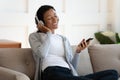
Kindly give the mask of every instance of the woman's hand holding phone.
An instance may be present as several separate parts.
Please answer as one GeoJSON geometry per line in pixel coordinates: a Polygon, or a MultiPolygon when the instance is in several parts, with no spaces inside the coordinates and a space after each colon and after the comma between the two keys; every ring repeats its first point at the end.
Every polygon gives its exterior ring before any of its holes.
{"type": "Polygon", "coordinates": [[[84,39],[82,40],[77,47],[76,52],[77,53],[79,53],[87,47],[88,47],[89,44],[92,39],[93,41],[93,38],[90,38],[86,40],[84,39]]]}
{"type": "Polygon", "coordinates": [[[44,26],[44,23],[41,21],[40,20],[37,26],[40,31],[44,33],[48,32],[52,32],[51,31],[48,27],[44,26]]]}

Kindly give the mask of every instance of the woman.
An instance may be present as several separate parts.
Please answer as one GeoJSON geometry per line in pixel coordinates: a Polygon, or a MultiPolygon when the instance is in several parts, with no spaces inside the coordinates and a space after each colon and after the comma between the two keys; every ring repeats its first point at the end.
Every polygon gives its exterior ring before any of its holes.
{"type": "Polygon", "coordinates": [[[73,57],[73,55],[71,47],[68,40],[63,36],[61,35],[55,34],[55,31],[58,27],[59,18],[58,17],[55,10],[52,6],[48,5],[44,5],[40,7],[37,12],[36,15],[35,19],[38,31],[31,34],[30,33],[29,39],[31,47],[33,51],[33,53],[36,63],[36,67],[35,80],[41,80],[42,77],[42,80],[117,80],[118,78],[118,73],[114,70],[109,70],[98,72],[96,73],[83,76],[78,76],[76,69],[77,64],[77,60],[79,53],[89,45],[89,40],[87,43],[84,38],[77,47],[76,50],[76,52],[73,57]]]}

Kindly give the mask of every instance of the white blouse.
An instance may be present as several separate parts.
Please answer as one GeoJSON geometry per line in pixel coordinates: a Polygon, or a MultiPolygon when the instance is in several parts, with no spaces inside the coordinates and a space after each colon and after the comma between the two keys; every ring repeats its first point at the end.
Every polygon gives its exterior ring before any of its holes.
{"type": "Polygon", "coordinates": [[[50,38],[50,48],[48,54],[43,60],[42,66],[42,70],[46,69],[48,66],[59,66],[69,68],[69,66],[66,61],[65,59],[65,55],[64,51],[65,53],[64,48],[63,41],[61,37],[62,36],[60,36],[56,34],[52,34],[52,36],[50,38]]]}

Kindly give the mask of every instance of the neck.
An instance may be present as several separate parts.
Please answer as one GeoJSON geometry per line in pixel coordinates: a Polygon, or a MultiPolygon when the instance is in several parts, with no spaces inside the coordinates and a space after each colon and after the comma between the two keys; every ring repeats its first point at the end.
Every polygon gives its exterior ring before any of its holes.
{"type": "Polygon", "coordinates": [[[54,30],[50,31],[53,33],[51,34],[55,34],[55,31],[54,30]]]}

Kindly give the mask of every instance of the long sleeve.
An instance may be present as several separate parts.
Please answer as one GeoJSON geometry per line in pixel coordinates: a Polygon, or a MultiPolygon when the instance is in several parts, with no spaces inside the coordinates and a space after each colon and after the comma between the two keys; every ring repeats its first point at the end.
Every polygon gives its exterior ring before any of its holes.
{"type": "Polygon", "coordinates": [[[77,60],[79,59],[76,59],[80,57],[76,55],[78,54],[73,54],[72,48],[68,40],[64,37],[63,36],[65,50],[66,58],[66,60],[70,67],[74,76],[78,76],[78,74],[76,70],[77,66],[77,62],[79,62],[77,60]]]}
{"type": "Polygon", "coordinates": [[[50,43],[50,37],[52,33],[48,32],[47,33],[43,35],[43,32],[42,34],[38,33],[34,33],[30,34],[29,39],[30,45],[35,54],[36,55],[43,58],[47,55],[49,49],[50,43]]]}
{"type": "Polygon", "coordinates": [[[80,57],[78,53],[75,53],[73,59],[72,60],[72,64],[77,71],[77,67],[80,57]]]}
{"type": "Polygon", "coordinates": [[[77,66],[79,58],[80,58],[78,53],[76,53],[73,51],[71,46],[69,42],[66,38],[64,38],[65,40],[65,44],[67,55],[66,56],[68,60],[69,58],[69,61],[73,66],[76,70],[77,68],[77,66]]]}

